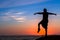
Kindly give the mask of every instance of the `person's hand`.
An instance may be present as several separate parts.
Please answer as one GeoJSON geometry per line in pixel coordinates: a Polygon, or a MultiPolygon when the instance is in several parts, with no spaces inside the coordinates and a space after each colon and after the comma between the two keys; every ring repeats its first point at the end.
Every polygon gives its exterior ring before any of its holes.
{"type": "Polygon", "coordinates": [[[57,15],[56,13],[55,15],[57,15]]]}
{"type": "Polygon", "coordinates": [[[36,15],[36,13],[33,14],[36,15]]]}

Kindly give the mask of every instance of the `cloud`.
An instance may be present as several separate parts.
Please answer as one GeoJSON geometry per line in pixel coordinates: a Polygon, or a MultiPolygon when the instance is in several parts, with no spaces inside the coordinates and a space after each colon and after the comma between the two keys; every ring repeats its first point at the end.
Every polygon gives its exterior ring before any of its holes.
{"type": "Polygon", "coordinates": [[[1,14],[6,16],[1,16],[0,19],[1,17],[2,21],[11,21],[9,20],[19,22],[24,22],[26,20],[26,16],[24,16],[22,15],[26,12],[19,12],[11,11],[1,14]]]}
{"type": "Polygon", "coordinates": [[[0,2],[0,8],[12,7],[25,5],[37,3],[42,2],[48,1],[46,0],[3,0],[1,1],[0,2]]]}
{"type": "Polygon", "coordinates": [[[24,20],[23,16],[22,18],[13,18],[16,20],[21,21],[19,20],[24,20]]]}
{"type": "Polygon", "coordinates": [[[11,17],[18,22],[24,22],[26,18],[23,16],[22,17],[10,16],[11,17]]]}
{"type": "Polygon", "coordinates": [[[15,14],[24,14],[24,12],[18,12],[15,14]]]}
{"type": "Polygon", "coordinates": [[[23,18],[16,18],[14,19],[18,22],[24,22],[25,18],[21,17],[23,18]]]}

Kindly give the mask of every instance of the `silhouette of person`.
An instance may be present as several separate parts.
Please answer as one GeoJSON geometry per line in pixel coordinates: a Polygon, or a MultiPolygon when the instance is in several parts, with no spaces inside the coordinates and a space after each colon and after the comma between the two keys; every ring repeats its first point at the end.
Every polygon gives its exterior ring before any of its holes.
{"type": "Polygon", "coordinates": [[[47,11],[46,7],[45,9],[44,7],[43,12],[34,13],[34,15],[38,14],[42,14],[43,16],[43,17],[42,21],[38,23],[38,34],[40,30],[40,23],[42,26],[45,30],[46,31],[45,34],[47,37],[47,32],[48,20],[48,15],[56,15],[56,14],[48,12],[47,11]]]}

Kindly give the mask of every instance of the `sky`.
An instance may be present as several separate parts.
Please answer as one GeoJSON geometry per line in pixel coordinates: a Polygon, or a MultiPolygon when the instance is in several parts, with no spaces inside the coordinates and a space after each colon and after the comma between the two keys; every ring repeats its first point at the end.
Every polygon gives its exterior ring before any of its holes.
{"type": "Polygon", "coordinates": [[[48,28],[48,35],[60,35],[60,30],[59,32],[60,28],[60,24],[59,26],[60,20],[60,0],[0,0],[0,35],[45,35],[45,31],[43,27],[41,25],[41,30],[38,34],[37,32],[38,24],[42,19],[42,15],[32,15],[37,12],[42,12],[44,8],[47,8],[48,12],[56,13],[57,15],[56,16],[52,15],[49,15],[49,19],[48,28]]]}

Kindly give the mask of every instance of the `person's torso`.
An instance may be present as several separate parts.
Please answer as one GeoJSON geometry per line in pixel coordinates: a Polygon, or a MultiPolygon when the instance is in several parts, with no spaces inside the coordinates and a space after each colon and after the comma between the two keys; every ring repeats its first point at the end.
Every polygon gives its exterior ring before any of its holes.
{"type": "Polygon", "coordinates": [[[47,12],[43,12],[43,19],[44,21],[48,21],[48,13],[47,12]]]}

